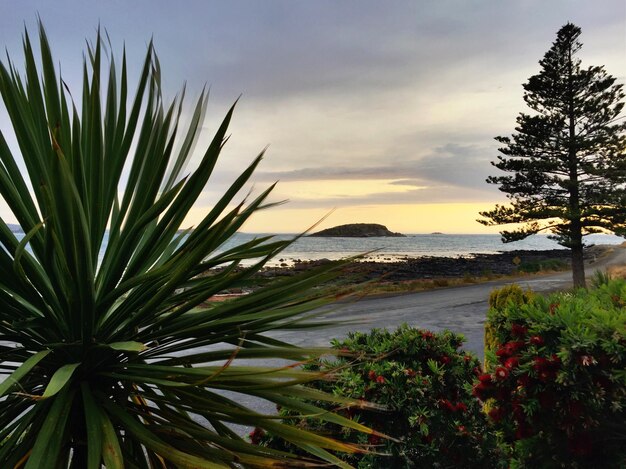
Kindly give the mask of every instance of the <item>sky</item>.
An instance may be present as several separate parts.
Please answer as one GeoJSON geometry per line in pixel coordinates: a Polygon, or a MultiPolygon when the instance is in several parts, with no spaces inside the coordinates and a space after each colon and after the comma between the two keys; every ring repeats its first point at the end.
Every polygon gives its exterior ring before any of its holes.
{"type": "MultiPolygon", "coordinates": [[[[231,135],[215,174],[186,223],[197,223],[218,197],[259,152],[269,145],[263,162],[253,178],[256,192],[279,180],[271,200],[290,202],[259,213],[243,227],[245,232],[301,232],[328,215],[318,227],[360,222],[381,223],[403,233],[495,233],[498,229],[477,224],[478,212],[507,201],[503,194],[484,180],[499,171],[489,164],[496,159],[498,146],[493,137],[513,133],[516,115],[524,110],[522,83],[539,71],[538,62],[550,47],[558,29],[569,20],[582,28],[582,65],[602,65],[622,83],[626,83],[626,3],[622,0],[421,0],[405,1],[349,0],[165,1],[161,0],[57,1],[0,0],[0,43],[19,64],[24,26],[35,34],[38,14],[46,27],[56,61],[70,87],[78,90],[85,40],[94,38],[98,24],[109,33],[115,55],[125,45],[135,79],[149,40],[153,38],[161,65],[165,95],[173,98],[186,82],[188,97],[198,96],[204,84],[210,86],[209,106],[198,149],[208,142],[231,104],[241,95],[231,127],[231,135]]],[[[0,128],[5,133],[9,122],[0,106],[0,128]]],[[[0,202],[0,215],[9,221],[12,216],[0,202]]]]}

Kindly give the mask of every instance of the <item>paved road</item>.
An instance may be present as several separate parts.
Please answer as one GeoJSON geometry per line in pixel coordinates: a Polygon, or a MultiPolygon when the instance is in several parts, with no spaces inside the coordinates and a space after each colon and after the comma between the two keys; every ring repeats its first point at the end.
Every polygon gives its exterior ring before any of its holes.
{"type": "MultiPolygon", "coordinates": [[[[331,337],[343,337],[351,330],[367,331],[372,328],[395,327],[403,323],[435,331],[446,329],[464,334],[466,338],[465,349],[473,352],[482,358],[483,354],[483,328],[486,316],[488,295],[492,290],[506,284],[517,283],[538,292],[547,292],[571,287],[571,271],[562,273],[496,281],[474,285],[401,295],[401,296],[367,299],[334,306],[334,311],[326,315],[326,319],[358,321],[358,324],[340,325],[330,330],[295,331],[273,332],[273,336],[297,345],[306,346],[326,346],[331,337]]],[[[603,257],[589,263],[586,270],[588,278],[597,270],[604,270],[610,265],[626,265],[626,247],[616,246],[603,257]]]]}

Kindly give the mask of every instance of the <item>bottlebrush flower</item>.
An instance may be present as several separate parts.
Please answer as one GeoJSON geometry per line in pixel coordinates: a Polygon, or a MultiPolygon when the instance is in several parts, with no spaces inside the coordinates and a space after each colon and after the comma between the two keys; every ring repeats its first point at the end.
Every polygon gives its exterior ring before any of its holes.
{"type": "Polygon", "coordinates": [[[488,412],[488,416],[496,423],[500,421],[506,414],[506,412],[504,408],[498,407],[494,407],[496,408],[493,408],[488,412]]]}
{"type": "Polygon", "coordinates": [[[442,355],[439,360],[442,364],[447,364],[451,363],[451,358],[447,355],[442,355]]]}
{"type": "Polygon", "coordinates": [[[458,402],[455,409],[456,411],[465,412],[467,411],[467,407],[465,403],[459,402],[458,402]]]}
{"type": "Polygon", "coordinates": [[[523,337],[527,334],[528,330],[527,327],[523,326],[523,325],[515,323],[511,325],[511,335],[515,337],[523,337]]]}
{"type": "Polygon", "coordinates": [[[483,374],[478,377],[478,378],[481,383],[492,383],[492,378],[490,374],[483,374]]]}
{"type": "Polygon", "coordinates": [[[249,437],[252,444],[257,445],[260,443],[262,438],[265,434],[265,432],[261,429],[257,427],[253,431],[249,433],[249,437]]]}
{"type": "Polygon", "coordinates": [[[446,409],[451,412],[455,412],[456,410],[456,406],[446,399],[441,399],[439,402],[439,404],[440,408],[445,409],[446,409]]]}
{"type": "Polygon", "coordinates": [[[544,344],[544,339],[540,336],[531,336],[529,340],[530,344],[538,346],[540,346],[544,344]]]}
{"type": "Polygon", "coordinates": [[[378,384],[382,384],[385,383],[385,379],[384,377],[379,375],[379,376],[376,377],[376,381],[378,384]]]}
{"type": "Polygon", "coordinates": [[[507,368],[503,367],[498,367],[495,372],[495,376],[498,381],[503,381],[507,379],[509,375],[509,371],[507,368]]]}
{"type": "Polygon", "coordinates": [[[593,356],[589,355],[583,355],[578,358],[578,362],[582,365],[584,366],[588,366],[597,364],[596,360],[593,356]]]}
{"type": "Polygon", "coordinates": [[[368,378],[372,381],[376,380],[377,376],[374,370],[370,370],[368,374],[368,378]]]}
{"type": "Polygon", "coordinates": [[[504,362],[504,366],[509,370],[511,370],[515,368],[519,365],[519,359],[516,357],[510,357],[504,362]]]}

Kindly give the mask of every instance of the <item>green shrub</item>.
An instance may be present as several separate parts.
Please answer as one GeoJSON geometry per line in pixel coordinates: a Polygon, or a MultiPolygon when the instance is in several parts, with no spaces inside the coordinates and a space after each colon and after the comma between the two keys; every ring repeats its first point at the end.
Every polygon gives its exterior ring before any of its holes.
{"type": "Polygon", "coordinates": [[[549,467],[616,467],[626,464],[626,281],[610,281],[594,291],[581,290],[571,294],[559,293],[546,298],[537,297],[527,304],[509,303],[505,310],[506,321],[499,328],[501,345],[489,358],[490,367],[474,387],[474,395],[483,401],[494,399],[488,414],[495,425],[511,445],[514,465],[549,467]]]}
{"type": "MultiPolygon", "coordinates": [[[[495,440],[487,433],[486,418],[478,402],[471,394],[471,384],[479,370],[479,363],[475,357],[458,350],[462,343],[462,336],[451,332],[433,333],[404,325],[393,332],[375,329],[368,333],[351,333],[346,340],[333,340],[333,347],[346,355],[330,361],[320,361],[307,366],[311,370],[333,371],[336,380],[311,383],[318,389],[335,394],[382,404],[388,409],[384,412],[361,409],[357,406],[346,406],[340,409],[328,404],[316,403],[350,418],[393,438],[385,439],[375,435],[368,436],[328,423],[321,425],[311,420],[295,420],[294,425],[351,442],[369,445],[372,450],[383,454],[366,454],[341,456],[347,462],[360,468],[457,467],[495,467],[495,440]]],[[[265,445],[278,449],[292,449],[275,436],[265,436],[262,440],[265,445]]]]}
{"type": "Polygon", "coordinates": [[[567,269],[570,265],[568,263],[560,259],[548,259],[540,261],[523,262],[518,265],[518,271],[525,273],[536,273],[546,271],[559,271],[567,269]]]}
{"type": "Polygon", "coordinates": [[[499,331],[505,331],[507,323],[507,307],[510,303],[519,305],[529,303],[536,296],[529,290],[524,290],[519,286],[515,284],[511,284],[498,289],[493,290],[490,294],[488,302],[489,308],[485,325],[485,357],[487,357],[487,352],[496,350],[501,342],[502,333],[499,331]]]}

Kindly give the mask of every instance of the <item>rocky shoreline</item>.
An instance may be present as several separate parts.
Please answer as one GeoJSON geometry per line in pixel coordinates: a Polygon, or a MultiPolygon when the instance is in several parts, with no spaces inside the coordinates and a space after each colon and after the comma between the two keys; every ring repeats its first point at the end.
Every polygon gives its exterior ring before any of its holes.
{"type": "MultiPolygon", "coordinates": [[[[569,267],[570,259],[570,253],[567,249],[539,250],[520,250],[504,252],[493,254],[475,254],[463,257],[437,257],[429,256],[387,261],[383,262],[367,259],[352,263],[344,268],[345,274],[353,277],[355,281],[368,281],[372,280],[395,281],[444,278],[482,277],[492,275],[510,275],[525,272],[535,272],[541,270],[562,270],[569,267]]],[[[258,275],[266,278],[296,275],[298,273],[332,261],[325,259],[314,261],[297,261],[291,266],[268,267],[262,270],[258,275]]]]}

